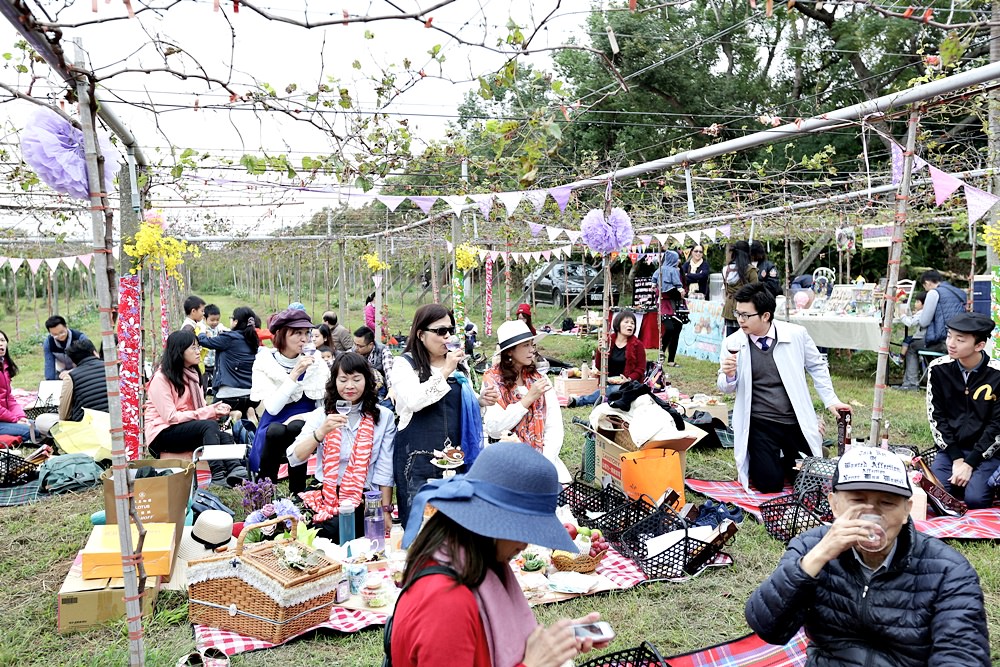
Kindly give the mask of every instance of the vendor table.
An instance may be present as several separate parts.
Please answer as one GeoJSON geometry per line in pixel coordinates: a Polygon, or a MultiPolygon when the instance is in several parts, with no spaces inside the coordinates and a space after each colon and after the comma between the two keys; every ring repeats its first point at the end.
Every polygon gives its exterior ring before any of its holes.
{"type": "MultiPolygon", "coordinates": [[[[881,320],[873,317],[824,315],[791,315],[787,321],[803,326],[818,347],[877,351],[881,345],[881,320]]],[[[776,311],[776,319],[785,320],[784,311],[776,311]]]]}

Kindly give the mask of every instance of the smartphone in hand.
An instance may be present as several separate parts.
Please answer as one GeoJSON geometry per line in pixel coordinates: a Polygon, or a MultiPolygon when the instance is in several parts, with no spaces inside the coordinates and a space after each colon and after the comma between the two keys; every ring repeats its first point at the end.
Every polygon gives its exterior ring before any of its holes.
{"type": "Polygon", "coordinates": [[[590,638],[596,643],[603,643],[612,641],[616,635],[609,623],[604,621],[599,621],[591,623],[573,625],[574,633],[577,638],[582,639],[590,638]]]}

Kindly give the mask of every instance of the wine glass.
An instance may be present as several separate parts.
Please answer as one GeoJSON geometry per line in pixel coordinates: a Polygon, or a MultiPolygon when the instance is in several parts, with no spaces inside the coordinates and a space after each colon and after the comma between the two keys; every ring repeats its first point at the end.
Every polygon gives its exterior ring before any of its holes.
{"type": "Polygon", "coordinates": [[[337,413],[341,415],[346,415],[350,412],[352,405],[350,401],[344,400],[337,400],[335,406],[337,413]]]}
{"type": "Polygon", "coordinates": [[[446,347],[449,352],[453,352],[462,348],[462,342],[457,336],[451,336],[446,342],[446,347]]]}

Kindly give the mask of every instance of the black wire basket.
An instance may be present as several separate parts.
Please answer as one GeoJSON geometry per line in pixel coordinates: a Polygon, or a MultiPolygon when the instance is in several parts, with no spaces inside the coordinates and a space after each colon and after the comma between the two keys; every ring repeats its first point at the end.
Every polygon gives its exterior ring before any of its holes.
{"type": "Polygon", "coordinates": [[[766,530],[773,537],[786,544],[793,538],[802,532],[832,522],[832,514],[828,519],[824,513],[829,511],[829,505],[824,492],[817,490],[795,493],[780,496],[765,502],[760,507],[763,522],[766,530]]]}
{"type": "Polygon", "coordinates": [[[811,494],[817,494],[815,506],[816,511],[823,521],[832,522],[832,512],[827,499],[832,487],[832,478],[840,457],[828,458],[808,457],[803,460],[802,465],[793,485],[794,494],[798,495],[811,494]]]}
{"type": "Polygon", "coordinates": [[[642,495],[633,501],[626,498],[626,502],[614,508],[595,519],[580,519],[580,524],[593,529],[599,529],[607,542],[617,547],[620,543],[623,533],[643,519],[655,513],[657,509],[654,500],[646,495],[642,495]]]}
{"type": "Polygon", "coordinates": [[[697,574],[711,563],[721,548],[688,535],[689,524],[670,507],[664,504],[651,515],[639,521],[624,533],[620,542],[621,552],[636,563],[649,580],[682,580],[697,574]],[[684,535],[667,549],[651,556],[648,551],[647,540],[676,531],[684,531],[684,535]]]}
{"type": "Polygon", "coordinates": [[[559,495],[557,501],[559,506],[568,505],[574,517],[583,525],[588,519],[587,512],[600,512],[605,513],[628,502],[627,496],[622,492],[609,485],[603,488],[595,486],[581,479],[580,474],[573,482],[564,486],[559,495]]]}
{"type": "Polygon", "coordinates": [[[27,408],[24,411],[27,418],[34,420],[43,414],[58,413],[59,409],[59,405],[45,405],[41,406],[38,406],[27,408]]]}
{"type": "Polygon", "coordinates": [[[648,642],[644,642],[636,647],[599,656],[581,664],[576,667],[670,667],[669,663],[663,658],[654,645],[648,642]]]}
{"type": "Polygon", "coordinates": [[[14,454],[5,450],[0,450],[0,487],[8,487],[19,486],[37,479],[39,474],[37,466],[14,454]]]}

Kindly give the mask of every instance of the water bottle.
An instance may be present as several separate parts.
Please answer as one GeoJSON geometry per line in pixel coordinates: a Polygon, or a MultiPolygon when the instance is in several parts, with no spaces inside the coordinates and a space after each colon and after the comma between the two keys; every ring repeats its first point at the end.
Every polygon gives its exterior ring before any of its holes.
{"type": "Polygon", "coordinates": [[[365,538],[371,541],[374,551],[385,551],[385,516],[381,504],[381,491],[371,491],[364,494],[365,505],[364,514],[364,524],[365,538]]]}
{"type": "Polygon", "coordinates": [[[355,518],[354,514],[355,510],[354,505],[349,502],[342,502],[339,506],[339,541],[340,545],[344,545],[355,538],[355,518]]]}

